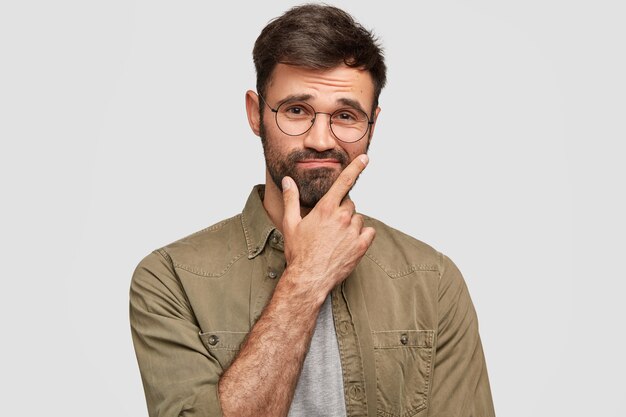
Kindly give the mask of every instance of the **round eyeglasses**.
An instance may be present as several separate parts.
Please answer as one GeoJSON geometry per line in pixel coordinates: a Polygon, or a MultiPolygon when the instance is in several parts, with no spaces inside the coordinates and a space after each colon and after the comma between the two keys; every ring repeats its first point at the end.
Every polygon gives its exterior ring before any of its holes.
{"type": "Polygon", "coordinates": [[[288,100],[282,103],[276,108],[272,108],[263,97],[259,93],[259,96],[268,107],[275,115],[275,120],[278,127],[285,134],[291,136],[299,136],[304,134],[310,130],[314,123],[318,114],[325,114],[329,116],[329,122],[330,130],[337,139],[343,142],[350,143],[357,142],[365,136],[373,123],[365,112],[359,109],[352,107],[346,107],[338,109],[332,113],[320,112],[316,112],[314,108],[306,102],[294,100],[288,100]]]}

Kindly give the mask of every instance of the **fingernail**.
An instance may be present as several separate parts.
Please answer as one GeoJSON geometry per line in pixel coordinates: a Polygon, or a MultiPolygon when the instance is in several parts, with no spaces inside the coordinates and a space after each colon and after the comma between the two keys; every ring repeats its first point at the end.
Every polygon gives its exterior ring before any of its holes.
{"type": "Polygon", "coordinates": [[[359,157],[363,164],[366,165],[368,164],[369,159],[367,155],[364,154],[359,157]]]}
{"type": "Polygon", "coordinates": [[[284,177],[282,180],[282,185],[283,191],[290,189],[291,183],[287,177],[284,177]]]}

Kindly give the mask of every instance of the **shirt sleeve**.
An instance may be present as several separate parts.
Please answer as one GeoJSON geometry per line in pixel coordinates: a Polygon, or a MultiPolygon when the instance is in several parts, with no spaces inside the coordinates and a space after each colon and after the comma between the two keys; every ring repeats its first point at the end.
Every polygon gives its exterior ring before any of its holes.
{"type": "Polygon", "coordinates": [[[438,327],[436,339],[436,349],[430,406],[428,417],[491,417],[495,415],[485,360],[479,333],[477,316],[466,285],[461,273],[450,259],[442,254],[442,268],[439,284],[438,309],[438,327]]]}
{"type": "Polygon", "coordinates": [[[222,371],[218,362],[210,355],[200,339],[199,329],[186,296],[166,251],[158,250],[145,257],[139,264],[133,274],[130,291],[130,322],[133,341],[145,392],[149,417],[214,417],[222,416],[217,390],[217,384],[222,371]]]}

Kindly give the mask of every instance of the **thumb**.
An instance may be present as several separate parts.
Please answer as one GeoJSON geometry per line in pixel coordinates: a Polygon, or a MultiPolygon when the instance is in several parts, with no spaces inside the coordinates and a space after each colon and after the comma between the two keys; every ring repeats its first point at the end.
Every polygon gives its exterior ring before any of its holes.
{"type": "Polygon", "coordinates": [[[300,213],[299,191],[295,182],[292,178],[285,176],[282,180],[283,200],[284,204],[283,221],[283,227],[284,231],[290,231],[302,220],[300,213]]]}

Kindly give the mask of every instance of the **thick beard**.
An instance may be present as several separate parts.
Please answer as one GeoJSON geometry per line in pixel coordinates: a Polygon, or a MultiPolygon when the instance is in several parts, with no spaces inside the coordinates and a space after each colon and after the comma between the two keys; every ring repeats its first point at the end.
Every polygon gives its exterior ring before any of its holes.
{"type": "Polygon", "coordinates": [[[260,134],[267,168],[273,181],[278,189],[282,191],[282,177],[289,176],[294,180],[299,190],[301,208],[313,208],[332,186],[339,174],[331,168],[317,168],[304,171],[297,171],[297,162],[306,159],[336,159],[340,163],[342,171],[349,163],[349,157],[347,153],[339,149],[332,149],[322,152],[318,152],[312,149],[305,149],[292,152],[285,158],[275,149],[267,139],[265,126],[261,121],[260,134]]]}

